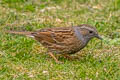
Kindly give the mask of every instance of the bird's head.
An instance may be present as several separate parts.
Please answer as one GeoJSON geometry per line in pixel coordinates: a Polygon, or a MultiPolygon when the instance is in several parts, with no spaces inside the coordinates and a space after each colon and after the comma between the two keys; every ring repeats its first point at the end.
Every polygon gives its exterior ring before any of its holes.
{"type": "Polygon", "coordinates": [[[81,24],[83,25],[80,25],[80,33],[84,36],[82,37],[88,40],[89,40],[95,37],[101,40],[102,40],[102,39],[98,33],[95,27],[85,24],[81,24]]]}
{"type": "Polygon", "coordinates": [[[102,39],[98,33],[95,27],[85,24],[80,25],[79,27],[73,28],[75,29],[75,33],[79,40],[83,40],[84,42],[88,42],[90,40],[95,37],[101,40],[102,40],[102,39]]]}

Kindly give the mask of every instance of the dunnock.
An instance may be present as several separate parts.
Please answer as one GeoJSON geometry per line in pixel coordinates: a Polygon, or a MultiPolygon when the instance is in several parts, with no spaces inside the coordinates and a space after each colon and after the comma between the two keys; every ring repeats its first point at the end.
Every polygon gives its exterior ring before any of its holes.
{"type": "Polygon", "coordinates": [[[59,54],[63,54],[64,56],[69,57],[68,54],[73,54],[79,51],[84,48],[91,39],[95,37],[99,39],[103,39],[98,35],[98,33],[95,27],[85,24],[83,24],[79,26],[70,27],[66,27],[50,28],[43,29],[33,32],[23,32],[11,31],[7,31],[8,33],[19,34],[25,35],[31,37],[32,37],[41,43],[44,47],[48,48],[48,53],[57,63],[59,62],[57,58],[52,54],[54,53],[59,54]]]}

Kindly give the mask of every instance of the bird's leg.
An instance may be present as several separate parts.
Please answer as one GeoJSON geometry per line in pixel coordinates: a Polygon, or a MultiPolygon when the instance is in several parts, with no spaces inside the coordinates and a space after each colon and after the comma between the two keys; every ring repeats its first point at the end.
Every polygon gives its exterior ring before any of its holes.
{"type": "Polygon", "coordinates": [[[70,60],[73,60],[73,58],[67,54],[63,54],[64,57],[70,60]]]}
{"type": "Polygon", "coordinates": [[[56,62],[57,63],[62,63],[59,61],[58,60],[53,54],[53,53],[50,52],[48,53],[56,62]]]}

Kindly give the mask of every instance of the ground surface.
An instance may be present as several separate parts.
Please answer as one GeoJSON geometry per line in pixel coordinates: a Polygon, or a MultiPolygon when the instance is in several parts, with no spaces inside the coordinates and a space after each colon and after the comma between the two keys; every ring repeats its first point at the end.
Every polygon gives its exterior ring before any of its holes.
{"type": "Polygon", "coordinates": [[[60,0],[0,0],[0,80],[120,80],[120,0],[64,0],[66,1],[60,0]],[[36,41],[30,38],[23,36],[17,35],[13,35],[4,33],[6,29],[7,30],[11,29],[19,31],[25,30],[29,31],[33,31],[39,29],[49,27],[57,27],[70,26],[75,25],[73,26],[80,25],[81,24],[90,24],[96,27],[100,34],[104,38],[102,47],[101,45],[101,41],[97,39],[93,39],[87,46],[87,47],[77,54],[76,55],[80,57],[80,60],[75,60],[71,61],[64,58],[62,57],[58,59],[63,62],[65,63],[63,64],[56,64],[55,61],[45,54],[46,53],[46,49],[36,41]]]}

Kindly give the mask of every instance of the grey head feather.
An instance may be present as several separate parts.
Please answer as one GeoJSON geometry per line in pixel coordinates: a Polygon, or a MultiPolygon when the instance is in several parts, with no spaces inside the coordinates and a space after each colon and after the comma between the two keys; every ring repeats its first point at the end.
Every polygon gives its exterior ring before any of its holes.
{"type": "Polygon", "coordinates": [[[95,27],[89,26],[89,27],[85,25],[79,28],[83,29],[81,28],[86,29],[87,29],[87,30],[95,32],[97,35],[98,33],[95,27]]]}
{"type": "Polygon", "coordinates": [[[85,41],[82,34],[81,34],[79,30],[81,28],[79,27],[73,27],[73,28],[75,32],[76,37],[80,40],[84,42],[85,42],[85,41]]]}

